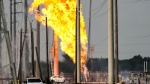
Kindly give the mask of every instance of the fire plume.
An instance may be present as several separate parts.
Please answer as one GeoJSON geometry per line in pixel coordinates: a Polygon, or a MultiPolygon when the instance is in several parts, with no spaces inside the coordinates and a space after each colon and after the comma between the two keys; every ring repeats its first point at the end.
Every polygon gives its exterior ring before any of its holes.
{"type": "MultiPolygon", "coordinates": [[[[36,20],[43,24],[45,27],[45,17],[47,17],[48,26],[50,26],[55,32],[59,37],[61,40],[60,46],[62,51],[69,55],[74,62],[75,64],[75,43],[76,35],[75,37],[76,17],[76,0],[34,0],[29,9],[30,14],[31,13],[35,12],[36,13],[35,16],[36,20]],[[41,14],[37,13],[37,7],[40,5],[42,5],[41,12],[41,14]]],[[[84,18],[82,14],[82,11],[80,11],[80,32],[81,44],[81,63],[85,63],[87,60],[87,49],[86,45],[87,41],[87,37],[86,32],[84,18]]]]}

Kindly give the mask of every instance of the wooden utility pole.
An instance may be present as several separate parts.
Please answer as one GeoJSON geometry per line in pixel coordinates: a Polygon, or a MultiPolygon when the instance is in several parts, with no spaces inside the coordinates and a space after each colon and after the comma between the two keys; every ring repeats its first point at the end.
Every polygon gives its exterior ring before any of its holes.
{"type": "Polygon", "coordinates": [[[37,58],[37,61],[38,65],[39,69],[38,67],[39,71],[39,76],[41,79],[42,80],[43,80],[41,71],[40,62],[39,55],[38,54],[37,47],[35,47],[36,51],[37,56],[36,54],[37,58]]]}
{"type": "MultiPolygon", "coordinates": [[[[13,46],[14,44],[13,49],[13,60],[16,66],[16,54],[17,56],[16,51],[16,0],[14,0],[14,1],[13,5],[14,3],[13,7],[14,6],[13,19],[14,20],[13,23],[14,23],[13,28],[13,46]]],[[[16,74],[16,69],[15,72],[16,74]]]]}
{"type": "Polygon", "coordinates": [[[94,57],[92,57],[94,50],[94,45],[91,45],[90,48],[90,55],[91,61],[90,59],[91,63],[91,73],[93,70],[93,59],[92,58],[94,57]]]}
{"type": "MultiPolygon", "coordinates": [[[[49,78],[49,64],[48,51],[49,51],[48,48],[48,33],[47,20],[47,16],[46,18],[46,54],[47,66],[47,78],[49,78]]],[[[49,80],[48,83],[49,84],[49,80]]]]}
{"type": "MultiPolygon", "coordinates": [[[[39,58],[38,59],[40,60],[40,24],[37,20],[37,27],[36,40],[37,52],[39,56],[38,55],[39,58]]],[[[37,60],[36,63],[36,77],[39,77],[40,76],[39,71],[39,66],[37,60]]],[[[38,7],[37,11],[38,9],[38,14],[40,10],[40,7],[38,7]]]]}
{"type": "Polygon", "coordinates": [[[114,79],[114,35],[113,31],[114,33],[113,22],[113,0],[108,0],[108,11],[109,9],[108,14],[108,76],[109,74],[108,79],[108,83],[111,84],[115,84],[114,79]]]}
{"type": "Polygon", "coordinates": [[[91,14],[92,4],[92,0],[90,0],[89,14],[89,24],[88,37],[88,57],[90,58],[91,66],[90,71],[91,69],[90,73],[92,73],[93,69],[93,62],[91,52],[92,54],[91,47],[91,14]]]}
{"type": "MultiPolygon", "coordinates": [[[[1,12],[0,14],[0,68],[2,68],[2,52],[1,54],[2,49],[1,45],[2,41],[2,34],[1,36],[2,32],[1,34],[2,27],[1,23],[2,25],[1,18],[1,12]]],[[[2,71],[0,71],[0,75],[2,75],[2,71]]],[[[1,83],[1,82],[0,81],[0,83],[1,83]]]]}
{"type": "Polygon", "coordinates": [[[33,77],[35,77],[35,73],[33,72],[35,72],[34,67],[34,35],[32,25],[31,21],[30,23],[31,31],[31,49],[32,57],[31,55],[32,65],[32,73],[33,77]]]}
{"type": "Polygon", "coordinates": [[[21,28],[20,35],[20,60],[19,71],[18,75],[19,73],[18,77],[20,80],[20,84],[21,84],[22,80],[22,52],[23,54],[22,50],[23,51],[22,38],[22,30],[21,28]]]}
{"type": "Polygon", "coordinates": [[[27,13],[28,13],[27,9],[27,5],[28,1],[27,3],[28,0],[24,0],[24,25],[25,35],[26,37],[24,46],[25,50],[24,48],[25,53],[24,51],[24,59],[25,57],[24,61],[25,60],[24,64],[25,62],[24,66],[25,64],[24,69],[24,77],[30,76],[29,75],[29,66],[28,68],[29,64],[29,44],[28,46],[29,42],[28,37],[30,36],[27,36],[28,32],[27,24],[28,26],[27,21],[27,15],[28,17],[27,13]]]}
{"type": "Polygon", "coordinates": [[[12,40],[12,0],[10,0],[10,32],[11,42],[12,40]]]}
{"type": "Polygon", "coordinates": [[[118,11],[117,4],[117,0],[115,0],[114,11],[115,9],[114,15],[115,13],[114,17],[115,15],[115,82],[118,83],[119,83],[118,72],[119,72],[118,69],[118,11]]]}
{"type": "Polygon", "coordinates": [[[88,57],[90,57],[90,47],[91,35],[91,12],[92,4],[92,0],[90,0],[89,15],[89,24],[88,37],[88,57]]]}

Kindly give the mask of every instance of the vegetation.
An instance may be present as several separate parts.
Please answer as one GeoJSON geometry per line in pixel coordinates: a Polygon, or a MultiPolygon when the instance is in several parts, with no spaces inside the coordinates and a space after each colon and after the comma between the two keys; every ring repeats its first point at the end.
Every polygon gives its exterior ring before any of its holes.
{"type": "MultiPolygon", "coordinates": [[[[144,61],[147,61],[147,65],[150,65],[150,57],[144,57],[144,58],[140,55],[137,55],[133,56],[133,58],[120,60],[118,61],[119,63],[118,62],[119,66],[119,71],[126,71],[124,70],[131,71],[143,71],[144,69],[144,61]]],[[[87,66],[90,71],[92,70],[93,71],[106,71],[107,73],[108,69],[108,58],[91,58],[93,59],[89,59],[87,63],[87,66]]],[[[75,69],[75,65],[71,59],[67,54],[64,54],[62,55],[64,59],[62,60],[64,61],[59,61],[59,68],[60,72],[69,73],[73,73],[75,69]]],[[[46,62],[43,62],[42,60],[41,65],[41,69],[43,76],[43,78],[47,76],[46,71],[47,67],[46,69],[46,62]]],[[[150,70],[150,66],[148,66],[148,70],[150,70]]]]}

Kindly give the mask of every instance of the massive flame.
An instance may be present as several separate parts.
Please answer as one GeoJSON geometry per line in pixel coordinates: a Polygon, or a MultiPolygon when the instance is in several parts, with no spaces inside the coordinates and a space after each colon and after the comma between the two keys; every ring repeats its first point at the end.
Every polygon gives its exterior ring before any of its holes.
{"type": "MultiPolygon", "coordinates": [[[[31,5],[29,9],[30,14],[31,13],[35,12],[35,18],[45,26],[45,17],[47,17],[48,26],[52,27],[52,28],[59,37],[61,40],[60,46],[62,51],[69,55],[74,62],[75,64],[75,41],[76,37],[75,36],[76,18],[76,0],[34,0],[34,1],[31,5]],[[42,14],[37,13],[37,7],[40,5],[42,5],[41,12],[42,14]]],[[[80,12],[80,22],[81,42],[81,63],[85,63],[87,60],[87,46],[86,48],[87,38],[86,31],[85,27],[84,18],[81,11],[80,12]]]]}

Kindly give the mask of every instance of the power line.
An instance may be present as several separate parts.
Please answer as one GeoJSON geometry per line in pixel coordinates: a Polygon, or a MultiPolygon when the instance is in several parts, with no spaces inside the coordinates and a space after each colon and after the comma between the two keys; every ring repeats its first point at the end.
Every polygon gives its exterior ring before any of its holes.
{"type": "Polygon", "coordinates": [[[126,35],[119,33],[119,35],[132,38],[143,38],[150,37],[150,35],[138,36],[137,37],[126,35]]]}
{"type": "Polygon", "coordinates": [[[127,3],[135,3],[140,1],[142,0],[136,0],[136,1],[124,2],[127,3]]]}
{"type": "Polygon", "coordinates": [[[102,43],[108,39],[108,37],[106,37],[106,38],[99,42],[100,43],[96,43],[93,45],[98,45],[102,43]]]}
{"type": "MultiPolygon", "coordinates": [[[[91,10],[91,12],[97,9],[98,9],[98,11],[96,11],[96,13],[94,13],[94,14],[85,18],[94,17],[103,7],[105,5],[106,2],[106,0],[102,2],[102,4],[99,5],[97,8],[91,10]],[[98,8],[99,8],[99,9],[98,8]]],[[[89,10],[88,12],[90,12],[89,10]]],[[[85,9],[84,10],[85,10],[85,9]]]]}
{"type": "MultiPolygon", "coordinates": [[[[107,1],[105,0],[102,2],[103,3],[98,6],[99,6],[93,9],[92,9],[90,11],[85,9],[86,7],[84,8],[85,11],[90,12],[91,11],[92,12],[98,9],[98,12],[104,4],[107,1]],[[99,9],[98,9],[99,8],[99,9]]],[[[86,0],[85,0],[85,4],[86,4],[86,0]]],[[[98,2],[99,3],[99,2],[98,2]]]]}
{"type": "Polygon", "coordinates": [[[92,17],[96,15],[103,7],[106,2],[106,0],[100,5],[100,7],[96,13],[95,13],[91,16],[89,17],[92,17]]]}
{"type": "MultiPolygon", "coordinates": [[[[105,12],[102,14],[98,16],[92,18],[97,18],[101,17],[106,14],[109,12],[107,11],[111,11],[109,10],[113,8],[108,9],[106,12],[105,12]]],[[[114,3],[113,4],[114,6],[114,3]]]]}

